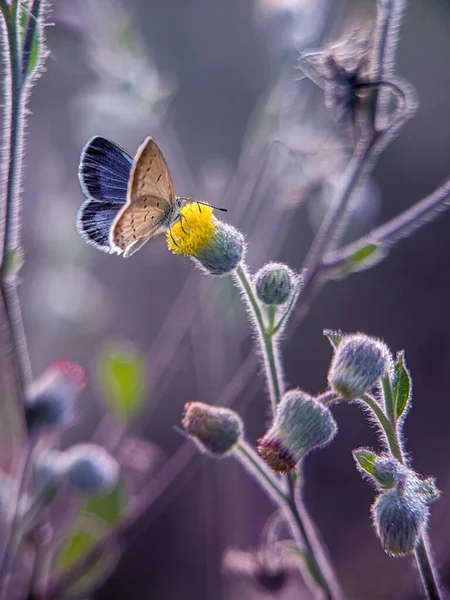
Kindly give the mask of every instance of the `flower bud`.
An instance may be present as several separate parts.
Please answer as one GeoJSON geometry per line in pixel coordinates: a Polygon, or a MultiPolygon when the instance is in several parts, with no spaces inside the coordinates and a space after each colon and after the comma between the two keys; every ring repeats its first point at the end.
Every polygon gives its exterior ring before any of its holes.
{"type": "Polygon", "coordinates": [[[216,220],[214,232],[209,241],[197,254],[195,257],[199,262],[204,270],[211,275],[225,275],[236,269],[243,258],[245,253],[245,243],[243,235],[235,228],[231,226],[216,220]]]}
{"type": "Polygon", "coordinates": [[[320,447],[330,442],[337,432],[337,425],[329,409],[299,389],[286,392],[278,406],[274,424],[258,442],[258,452],[274,471],[281,473],[287,473],[293,471],[300,459],[313,449],[320,447]]]}
{"type": "Polygon", "coordinates": [[[201,450],[214,457],[221,458],[229,454],[241,439],[243,435],[243,424],[239,415],[233,411],[227,408],[212,406],[203,403],[195,402],[185,404],[185,412],[182,421],[183,428],[186,432],[197,444],[201,450]]]}
{"type": "Polygon", "coordinates": [[[244,237],[237,229],[218,220],[212,215],[213,207],[193,202],[185,205],[180,212],[180,220],[173,224],[172,229],[167,234],[167,243],[170,250],[175,254],[184,254],[190,256],[207,274],[216,275],[224,275],[234,271],[244,257],[246,247],[244,237]]]}
{"type": "Polygon", "coordinates": [[[408,484],[385,492],[379,495],[372,507],[373,524],[384,551],[391,556],[402,556],[411,552],[415,549],[416,544],[426,525],[429,514],[428,506],[421,494],[415,493],[408,484]]]}
{"type": "Polygon", "coordinates": [[[288,267],[281,263],[270,262],[265,265],[256,273],[254,283],[255,281],[256,294],[260,301],[266,305],[280,305],[287,301],[296,290],[299,282],[298,276],[288,267]]]}
{"type": "Polygon", "coordinates": [[[84,369],[76,363],[70,361],[62,360],[56,362],[38,379],[31,384],[26,395],[26,418],[29,429],[37,427],[55,427],[65,425],[69,422],[73,412],[75,400],[85,386],[86,382],[84,369]]]}
{"type": "Polygon", "coordinates": [[[379,379],[383,377],[389,372],[391,365],[391,357],[387,346],[380,340],[359,334],[344,337],[335,352],[328,374],[329,386],[343,397],[351,400],[359,398],[372,389],[377,383],[379,379]]]}
{"type": "Polygon", "coordinates": [[[69,484],[82,493],[89,495],[99,493],[106,493],[112,489],[117,483],[119,476],[119,466],[116,460],[106,450],[99,446],[94,444],[80,444],[72,447],[67,453],[68,464],[67,469],[67,475],[69,484]]]}

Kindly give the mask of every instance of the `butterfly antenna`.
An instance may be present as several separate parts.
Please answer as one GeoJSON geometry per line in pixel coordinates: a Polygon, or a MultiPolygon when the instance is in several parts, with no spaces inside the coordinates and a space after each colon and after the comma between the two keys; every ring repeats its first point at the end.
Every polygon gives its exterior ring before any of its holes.
{"type": "Polygon", "coordinates": [[[228,210],[228,209],[220,207],[214,206],[206,202],[199,201],[195,201],[197,202],[197,204],[201,205],[208,206],[216,210],[222,211],[223,212],[227,212],[228,210]]]}

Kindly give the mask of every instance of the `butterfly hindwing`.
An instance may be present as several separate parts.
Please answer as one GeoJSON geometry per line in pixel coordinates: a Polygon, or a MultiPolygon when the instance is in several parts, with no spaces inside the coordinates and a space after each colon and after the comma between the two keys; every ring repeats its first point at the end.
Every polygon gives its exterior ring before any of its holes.
{"type": "Polygon", "coordinates": [[[91,199],[86,199],[80,207],[77,214],[76,221],[77,228],[80,234],[86,242],[105,252],[112,252],[109,241],[111,227],[113,222],[123,205],[121,202],[109,201],[99,201],[91,199]]]}
{"type": "Polygon", "coordinates": [[[170,224],[170,207],[168,201],[162,198],[153,196],[149,197],[145,196],[130,204],[128,204],[122,208],[111,231],[111,244],[118,252],[124,252],[127,257],[130,254],[126,251],[129,246],[144,238],[149,238],[170,224]]]}
{"type": "Polygon", "coordinates": [[[133,159],[124,150],[114,143],[100,136],[94,136],[85,146],[81,156],[79,168],[79,177],[81,186],[86,196],[91,197],[100,202],[105,201],[115,201],[125,204],[127,196],[128,185],[133,164],[133,159]]]}

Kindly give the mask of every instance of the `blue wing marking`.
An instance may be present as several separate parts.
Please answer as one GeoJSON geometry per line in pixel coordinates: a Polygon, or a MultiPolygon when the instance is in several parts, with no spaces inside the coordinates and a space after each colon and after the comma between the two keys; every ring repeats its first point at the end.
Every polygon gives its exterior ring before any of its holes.
{"type": "Polygon", "coordinates": [[[110,229],[115,218],[122,207],[124,203],[116,201],[101,201],[86,199],[80,207],[77,213],[76,221],[77,229],[84,240],[98,249],[108,253],[112,252],[109,242],[110,229]]]}
{"type": "Polygon", "coordinates": [[[126,201],[128,183],[133,162],[133,158],[124,150],[114,143],[100,136],[96,136],[87,142],[81,156],[79,168],[79,178],[82,189],[85,195],[94,199],[99,202],[118,202],[123,205],[126,201]]]}

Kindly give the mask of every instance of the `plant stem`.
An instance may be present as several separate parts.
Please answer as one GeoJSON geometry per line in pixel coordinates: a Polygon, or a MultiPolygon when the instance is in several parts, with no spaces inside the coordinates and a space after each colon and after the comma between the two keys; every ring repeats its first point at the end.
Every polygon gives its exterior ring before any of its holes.
{"type": "Polygon", "coordinates": [[[12,514],[10,517],[10,525],[7,532],[0,564],[0,583],[1,581],[0,596],[1,600],[6,600],[10,575],[20,543],[21,534],[20,529],[20,503],[27,486],[28,481],[32,464],[32,458],[36,442],[36,438],[30,438],[27,443],[19,470],[18,479],[16,484],[14,496],[11,500],[12,514]]]}
{"type": "Polygon", "coordinates": [[[433,570],[432,564],[429,557],[424,536],[423,534],[419,540],[415,550],[415,557],[420,573],[423,585],[426,591],[429,600],[440,600],[441,596],[438,588],[433,570]]]}
{"type": "Polygon", "coordinates": [[[384,433],[390,450],[393,456],[400,462],[404,463],[404,457],[400,442],[395,428],[387,418],[382,408],[375,399],[368,394],[365,394],[361,399],[372,411],[375,415],[384,433]]]}
{"type": "MultiPolygon", "coordinates": [[[[423,533],[418,540],[415,551],[415,558],[420,572],[423,585],[429,600],[440,600],[440,594],[431,560],[430,560],[423,533]]],[[[375,414],[384,432],[391,452],[394,458],[403,464],[406,464],[401,442],[399,438],[397,427],[389,421],[381,408],[373,398],[368,395],[364,395],[362,399],[372,410],[375,414]]]]}
{"type": "Polygon", "coordinates": [[[348,207],[353,192],[357,186],[361,184],[363,176],[373,157],[373,151],[375,144],[375,139],[372,137],[361,140],[358,145],[343,177],[343,182],[338,191],[337,197],[331,205],[319,229],[303,264],[301,271],[304,277],[301,296],[312,282],[321,266],[323,257],[335,240],[338,229],[342,227],[342,220],[348,207]]]}
{"type": "Polygon", "coordinates": [[[271,403],[272,415],[275,416],[277,405],[281,398],[283,391],[282,383],[277,374],[278,369],[280,369],[279,361],[270,337],[266,335],[266,329],[263,316],[256,298],[254,294],[252,286],[247,274],[245,266],[239,265],[236,270],[236,276],[246,297],[253,316],[260,339],[264,355],[264,364],[270,373],[270,377],[267,377],[271,403]]]}
{"type": "Polygon", "coordinates": [[[369,234],[325,256],[321,266],[323,270],[333,270],[346,263],[349,258],[359,249],[370,244],[378,245],[388,249],[396,243],[409,236],[417,230],[438,217],[440,213],[450,208],[450,179],[431,194],[415,204],[390,221],[376,228],[369,234]]]}
{"type": "MultiPolygon", "coordinates": [[[[317,539],[312,542],[311,538],[314,534],[314,528],[311,521],[304,508],[301,514],[297,504],[297,491],[296,474],[287,476],[287,484],[288,490],[287,505],[295,539],[299,542],[301,549],[306,549],[313,571],[318,575],[318,579],[327,599],[331,600],[340,596],[339,587],[328,560],[317,539]]],[[[265,353],[265,358],[264,362],[266,378],[271,395],[271,402],[274,418],[276,413],[276,408],[281,399],[284,386],[280,363],[277,357],[276,346],[276,338],[270,325],[266,328],[259,304],[253,293],[252,287],[248,278],[245,267],[239,266],[236,270],[236,276],[247,299],[247,303],[251,309],[254,322],[265,353]]]]}
{"type": "Polygon", "coordinates": [[[246,441],[241,441],[237,446],[234,452],[237,459],[246,467],[248,471],[252,473],[262,486],[268,490],[278,503],[289,505],[290,499],[284,492],[280,484],[280,480],[275,475],[255,452],[251,446],[246,441]]]}

